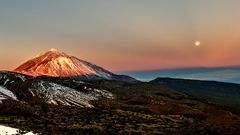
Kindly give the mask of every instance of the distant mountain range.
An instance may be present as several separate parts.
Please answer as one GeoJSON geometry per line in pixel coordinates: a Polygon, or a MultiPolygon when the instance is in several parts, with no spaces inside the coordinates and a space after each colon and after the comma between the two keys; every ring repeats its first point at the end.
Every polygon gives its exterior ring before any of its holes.
{"type": "Polygon", "coordinates": [[[149,81],[154,79],[158,77],[167,77],[185,79],[204,80],[216,81],[225,82],[236,83],[240,83],[240,66],[234,66],[232,67],[225,67],[205,68],[200,68],[202,67],[196,68],[183,68],[175,69],[157,70],[153,70],[139,71],[127,72],[123,73],[126,74],[140,80],[145,81],[149,81]]]}

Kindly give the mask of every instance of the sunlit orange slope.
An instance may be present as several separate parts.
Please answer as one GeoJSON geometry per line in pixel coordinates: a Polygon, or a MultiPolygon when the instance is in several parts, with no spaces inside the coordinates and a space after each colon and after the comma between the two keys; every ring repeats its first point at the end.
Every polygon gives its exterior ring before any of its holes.
{"type": "Polygon", "coordinates": [[[33,76],[47,75],[48,76],[62,77],[79,76],[83,75],[85,76],[90,75],[94,75],[105,78],[110,78],[113,74],[110,72],[102,68],[88,62],[79,59],[73,56],[68,55],[55,49],[51,49],[51,50],[41,54],[30,60],[21,65],[13,71],[16,72],[21,73],[33,76]]]}

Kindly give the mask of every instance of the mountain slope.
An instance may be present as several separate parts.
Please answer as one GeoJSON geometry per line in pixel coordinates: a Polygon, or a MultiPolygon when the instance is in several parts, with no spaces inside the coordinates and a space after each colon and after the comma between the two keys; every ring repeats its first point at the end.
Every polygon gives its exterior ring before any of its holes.
{"type": "Polygon", "coordinates": [[[36,77],[27,76],[22,74],[11,72],[4,72],[0,71],[0,102],[7,99],[14,100],[24,101],[30,103],[37,103],[42,102],[50,104],[59,105],[75,106],[82,107],[93,107],[89,101],[97,100],[100,98],[110,98],[110,99],[114,98],[112,93],[109,92],[91,85],[91,84],[66,78],[42,76],[36,77]]]}
{"type": "Polygon", "coordinates": [[[101,96],[107,98],[113,98],[113,95],[109,92],[105,90],[91,89],[85,86],[83,90],[79,91],[81,90],[78,91],[74,89],[51,82],[40,80],[42,81],[37,81],[31,84],[31,85],[28,89],[28,90],[33,98],[35,97],[42,98],[46,103],[58,105],[78,106],[83,107],[92,107],[94,106],[90,104],[89,101],[96,100],[101,96]]]}
{"type": "Polygon", "coordinates": [[[41,54],[30,60],[29,60],[15,69],[14,72],[16,72],[32,76],[42,76],[40,75],[59,77],[72,77],[80,79],[87,79],[92,80],[101,79],[118,80],[133,81],[137,81],[131,77],[125,76],[116,75],[98,66],[88,62],[66,54],[55,49],[51,49],[51,50],[41,54]]]}
{"type": "Polygon", "coordinates": [[[33,76],[47,75],[48,76],[71,76],[86,75],[90,75],[92,74],[96,75],[103,76],[106,78],[111,75],[111,73],[97,66],[82,60],[75,58],[77,57],[70,56],[64,53],[62,53],[54,49],[51,49],[51,50],[44,53],[28,61],[21,65],[13,71],[15,71],[20,73],[27,74],[33,76]]]}
{"type": "Polygon", "coordinates": [[[208,101],[217,104],[228,106],[236,109],[240,111],[239,109],[240,103],[240,84],[226,83],[225,83],[213,81],[190,80],[184,79],[162,78],[158,78],[149,82],[156,84],[166,85],[176,90],[187,93],[194,96],[208,101]]]}

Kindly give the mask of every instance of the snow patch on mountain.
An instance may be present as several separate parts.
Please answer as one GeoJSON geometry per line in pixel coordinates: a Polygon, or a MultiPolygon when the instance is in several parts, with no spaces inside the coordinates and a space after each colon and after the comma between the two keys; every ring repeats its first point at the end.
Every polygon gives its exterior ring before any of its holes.
{"type": "Polygon", "coordinates": [[[8,98],[15,100],[17,100],[17,98],[11,91],[0,86],[0,102],[2,102],[2,100],[6,99],[10,99],[8,98]]]}
{"type": "Polygon", "coordinates": [[[94,107],[89,102],[93,100],[96,100],[101,97],[108,98],[113,98],[113,94],[105,90],[92,89],[86,88],[85,90],[87,91],[82,91],[80,90],[78,91],[74,89],[54,83],[46,81],[41,81],[43,80],[33,84],[33,86],[29,88],[29,90],[32,94],[32,96],[37,96],[40,98],[44,99],[47,103],[51,104],[60,105],[58,104],[71,106],[90,107],[94,107]]]}

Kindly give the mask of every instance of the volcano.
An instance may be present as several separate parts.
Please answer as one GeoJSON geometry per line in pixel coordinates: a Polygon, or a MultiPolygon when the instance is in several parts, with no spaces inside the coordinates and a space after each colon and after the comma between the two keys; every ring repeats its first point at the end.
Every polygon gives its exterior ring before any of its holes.
{"type": "Polygon", "coordinates": [[[71,77],[89,79],[101,79],[116,80],[121,80],[132,81],[136,80],[132,78],[127,76],[119,75],[114,74],[110,72],[103,68],[86,61],[79,59],[75,57],[59,51],[56,49],[51,49],[51,50],[44,52],[29,60],[15,69],[14,72],[21,73],[26,75],[35,76],[40,76],[45,75],[43,76],[62,77],[71,77]]]}

